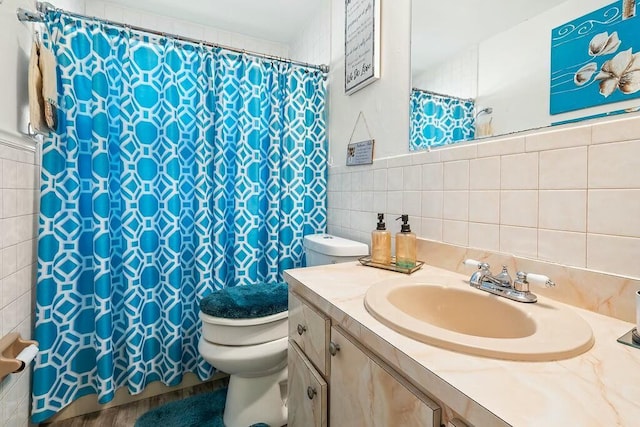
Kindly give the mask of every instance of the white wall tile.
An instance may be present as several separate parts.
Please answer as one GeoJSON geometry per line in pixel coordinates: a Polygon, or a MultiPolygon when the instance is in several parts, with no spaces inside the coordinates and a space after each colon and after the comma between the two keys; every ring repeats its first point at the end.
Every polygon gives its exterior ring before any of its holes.
{"type": "Polygon", "coordinates": [[[361,211],[362,209],[362,193],[359,191],[354,191],[350,193],[351,195],[351,210],[357,211],[361,211]]]}
{"type": "Polygon", "coordinates": [[[500,249],[500,227],[496,224],[486,224],[470,222],[469,225],[469,246],[472,247],[485,249],[498,252],[500,249]]]}
{"type": "Polygon", "coordinates": [[[553,128],[547,131],[537,132],[526,136],[525,147],[527,152],[547,150],[580,146],[589,145],[591,142],[591,129],[590,125],[578,126],[573,125],[567,128],[553,128]]]}
{"type": "Polygon", "coordinates": [[[373,187],[374,191],[387,191],[387,169],[378,169],[373,171],[373,187]]]}
{"type": "Polygon", "coordinates": [[[421,237],[428,239],[439,241],[443,240],[443,219],[423,218],[421,222],[422,227],[421,228],[422,233],[421,237]]]}
{"type": "Polygon", "coordinates": [[[502,191],[500,197],[500,220],[501,224],[506,225],[528,227],[537,227],[538,221],[538,192],[534,190],[518,190],[516,191],[502,191]]]}
{"type": "Polygon", "coordinates": [[[538,189],[538,153],[526,153],[504,156],[501,159],[501,188],[507,190],[522,189],[538,189]]]}
{"type": "Polygon", "coordinates": [[[421,165],[431,163],[440,163],[440,151],[425,151],[414,154],[411,156],[412,160],[412,164],[421,165]]]}
{"type": "Polygon", "coordinates": [[[373,191],[373,211],[377,213],[383,213],[387,211],[387,199],[386,192],[382,191],[373,191]]]}
{"type": "Polygon", "coordinates": [[[374,188],[374,184],[373,180],[374,172],[373,170],[366,170],[362,172],[362,190],[365,191],[372,191],[374,188]]]}
{"type": "Polygon", "coordinates": [[[356,172],[351,173],[351,190],[354,191],[361,191],[362,189],[362,173],[358,171],[354,171],[356,172]]]}
{"type": "Polygon", "coordinates": [[[640,116],[636,114],[619,119],[616,119],[602,123],[597,123],[592,126],[592,143],[596,144],[640,139],[640,116]]]}
{"type": "Polygon", "coordinates": [[[500,191],[469,191],[469,221],[495,224],[499,224],[500,220],[500,191]]]}
{"type": "Polygon", "coordinates": [[[469,215],[469,191],[444,191],[443,198],[443,219],[447,220],[468,221],[469,215]]]}
{"type": "Polygon", "coordinates": [[[400,167],[408,166],[412,164],[412,162],[411,155],[401,155],[403,156],[398,156],[390,158],[387,159],[389,169],[400,167]]]}
{"type": "Polygon", "coordinates": [[[640,189],[632,190],[589,190],[588,197],[588,232],[591,233],[615,235],[633,237],[640,237],[640,189]]]}
{"type": "Polygon", "coordinates": [[[640,277],[640,264],[638,261],[638,255],[640,252],[640,239],[636,238],[588,234],[587,237],[587,268],[601,271],[612,272],[623,275],[627,275],[635,277],[640,277]]]}
{"type": "Polygon", "coordinates": [[[518,256],[537,258],[537,229],[535,228],[513,227],[512,226],[500,226],[500,251],[506,253],[512,254],[518,256]]]}
{"type": "Polygon", "coordinates": [[[422,177],[423,183],[422,190],[441,190],[444,188],[443,163],[436,163],[434,164],[427,164],[422,166],[422,177]]]}
{"type": "Polygon", "coordinates": [[[3,188],[9,189],[13,189],[18,188],[17,162],[11,160],[3,159],[2,172],[3,176],[2,181],[3,188]]]}
{"type": "Polygon", "coordinates": [[[444,162],[460,160],[467,160],[472,159],[477,157],[477,144],[473,143],[468,144],[452,145],[445,146],[439,149],[441,161],[444,162]]]}
{"type": "Polygon", "coordinates": [[[522,137],[509,137],[497,139],[493,139],[489,141],[478,143],[477,155],[479,157],[487,157],[504,155],[524,153],[525,149],[525,138],[521,136],[522,137]]]}
{"type": "Polygon", "coordinates": [[[466,221],[453,221],[443,220],[443,235],[442,240],[447,243],[464,246],[468,245],[468,233],[469,223],[466,221]]]}
{"type": "Polygon", "coordinates": [[[576,147],[567,149],[544,151],[540,153],[539,177],[540,189],[584,189],[587,185],[587,147],[576,147]]]}
{"type": "Polygon", "coordinates": [[[4,218],[15,217],[17,214],[17,189],[4,189],[2,192],[2,217],[4,218]]]}
{"type": "Polygon", "coordinates": [[[464,160],[462,161],[448,162],[444,163],[443,169],[444,179],[443,186],[444,184],[444,190],[469,190],[469,160],[464,160]]]}
{"type": "Polygon", "coordinates": [[[586,232],[587,190],[541,190],[539,193],[539,228],[567,231],[586,232]]]}
{"type": "Polygon", "coordinates": [[[586,234],[551,230],[539,229],[538,234],[538,259],[579,267],[586,267],[586,234]]]}
{"type": "Polygon", "coordinates": [[[398,214],[402,214],[403,204],[402,206],[403,200],[403,191],[387,191],[387,208],[389,213],[398,214]]]}
{"type": "Polygon", "coordinates": [[[422,192],[418,191],[404,191],[403,194],[402,209],[402,213],[407,214],[412,218],[416,218],[421,216],[422,204],[421,200],[422,192]]]}
{"type": "Polygon", "coordinates": [[[422,217],[431,218],[443,218],[443,191],[423,191],[421,200],[422,202],[422,206],[421,213],[422,217]]]}
{"type": "Polygon", "coordinates": [[[361,210],[371,212],[373,212],[372,208],[373,204],[373,192],[371,191],[364,191],[361,193],[362,201],[362,206],[361,210]]]}
{"type": "Polygon", "coordinates": [[[413,190],[413,191],[422,189],[422,167],[419,165],[412,166],[407,166],[403,168],[403,180],[404,190],[413,190]]]}
{"type": "Polygon", "coordinates": [[[397,167],[395,168],[389,168],[387,171],[387,191],[398,191],[403,190],[404,185],[403,182],[403,167],[397,167]]]}
{"type": "Polygon", "coordinates": [[[500,158],[499,156],[489,157],[470,160],[469,185],[470,190],[491,190],[500,189],[501,169],[500,158]]]}
{"type": "Polygon", "coordinates": [[[589,147],[589,169],[588,174],[589,188],[612,188],[616,189],[627,188],[640,188],[640,141],[629,141],[631,142],[614,143],[610,144],[596,145],[589,147]]]}

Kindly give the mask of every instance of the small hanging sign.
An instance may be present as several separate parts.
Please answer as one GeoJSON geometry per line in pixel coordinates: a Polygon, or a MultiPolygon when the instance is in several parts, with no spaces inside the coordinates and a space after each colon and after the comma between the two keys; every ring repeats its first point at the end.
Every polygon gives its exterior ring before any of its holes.
{"type": "Polygon", "coordinates": [[[371,164],[373,163],[373,159],[374,139],[358,142],[348,144],[347,151],[346,165],[350,166],[371,164]]]}

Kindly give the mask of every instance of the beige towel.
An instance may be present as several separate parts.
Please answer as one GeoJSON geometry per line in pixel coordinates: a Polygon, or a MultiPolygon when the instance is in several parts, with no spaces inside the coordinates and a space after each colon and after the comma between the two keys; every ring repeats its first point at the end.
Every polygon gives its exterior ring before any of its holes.
{"type": "Polygon", "coordinates": [[[42,97],[44,101],[44,117],[48,128],[55,131],[57,124],[57,116],[58,98],[57,85],[56,62],[54,55],[50,50],[44,47],[40,47],[39,66],[42,77],[42,97]]]}
{"type": "Polygon", "coordinates": [[[34,40],[32,47],[29,65],[28,82],[29,107],[30,115],[30,122],[32,127],[37,133],[49,133],[44,116],[44,101],[42,95],[42,89],[43,85],[42,76],[39,65],[40,46],[38,41],[34,40]]]}

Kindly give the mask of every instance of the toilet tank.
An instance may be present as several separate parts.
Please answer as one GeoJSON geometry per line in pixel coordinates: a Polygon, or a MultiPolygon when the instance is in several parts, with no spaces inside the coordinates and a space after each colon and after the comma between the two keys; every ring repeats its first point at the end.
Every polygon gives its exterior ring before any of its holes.
{"type": "Polygon", "coordinates": [[[316,234],[312,235],[308,235],[304,237],[304,244],[306,255],[306,266],[313,266],[354,261],[361,257],[369,254],[369,250],[366,244],[343,238],[326,234],[316,234]]]}

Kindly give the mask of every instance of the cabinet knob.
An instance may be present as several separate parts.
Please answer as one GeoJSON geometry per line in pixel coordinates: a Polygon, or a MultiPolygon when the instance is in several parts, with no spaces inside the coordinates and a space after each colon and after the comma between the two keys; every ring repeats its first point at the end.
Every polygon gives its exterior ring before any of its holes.
{"type": "Polygon", "coordinates": [[[307,395],[309,399],[313,399],[316,394],[317,394],[316,389],[309,386],[307,389],[307,395]]]}
{"type": "Polygon", "coordinates": [[[340,345],[335,343],[332,341],[330,341],[329,346],[329,353],[333,356],[335,356],[340,349],[340,345]]]}
{"type": "Polygon", "coordinates": [[[300,324],[298,324],[297,327],[297,332],[300,336],[301,335],[308,329],[306,327],[300,324]]]}

